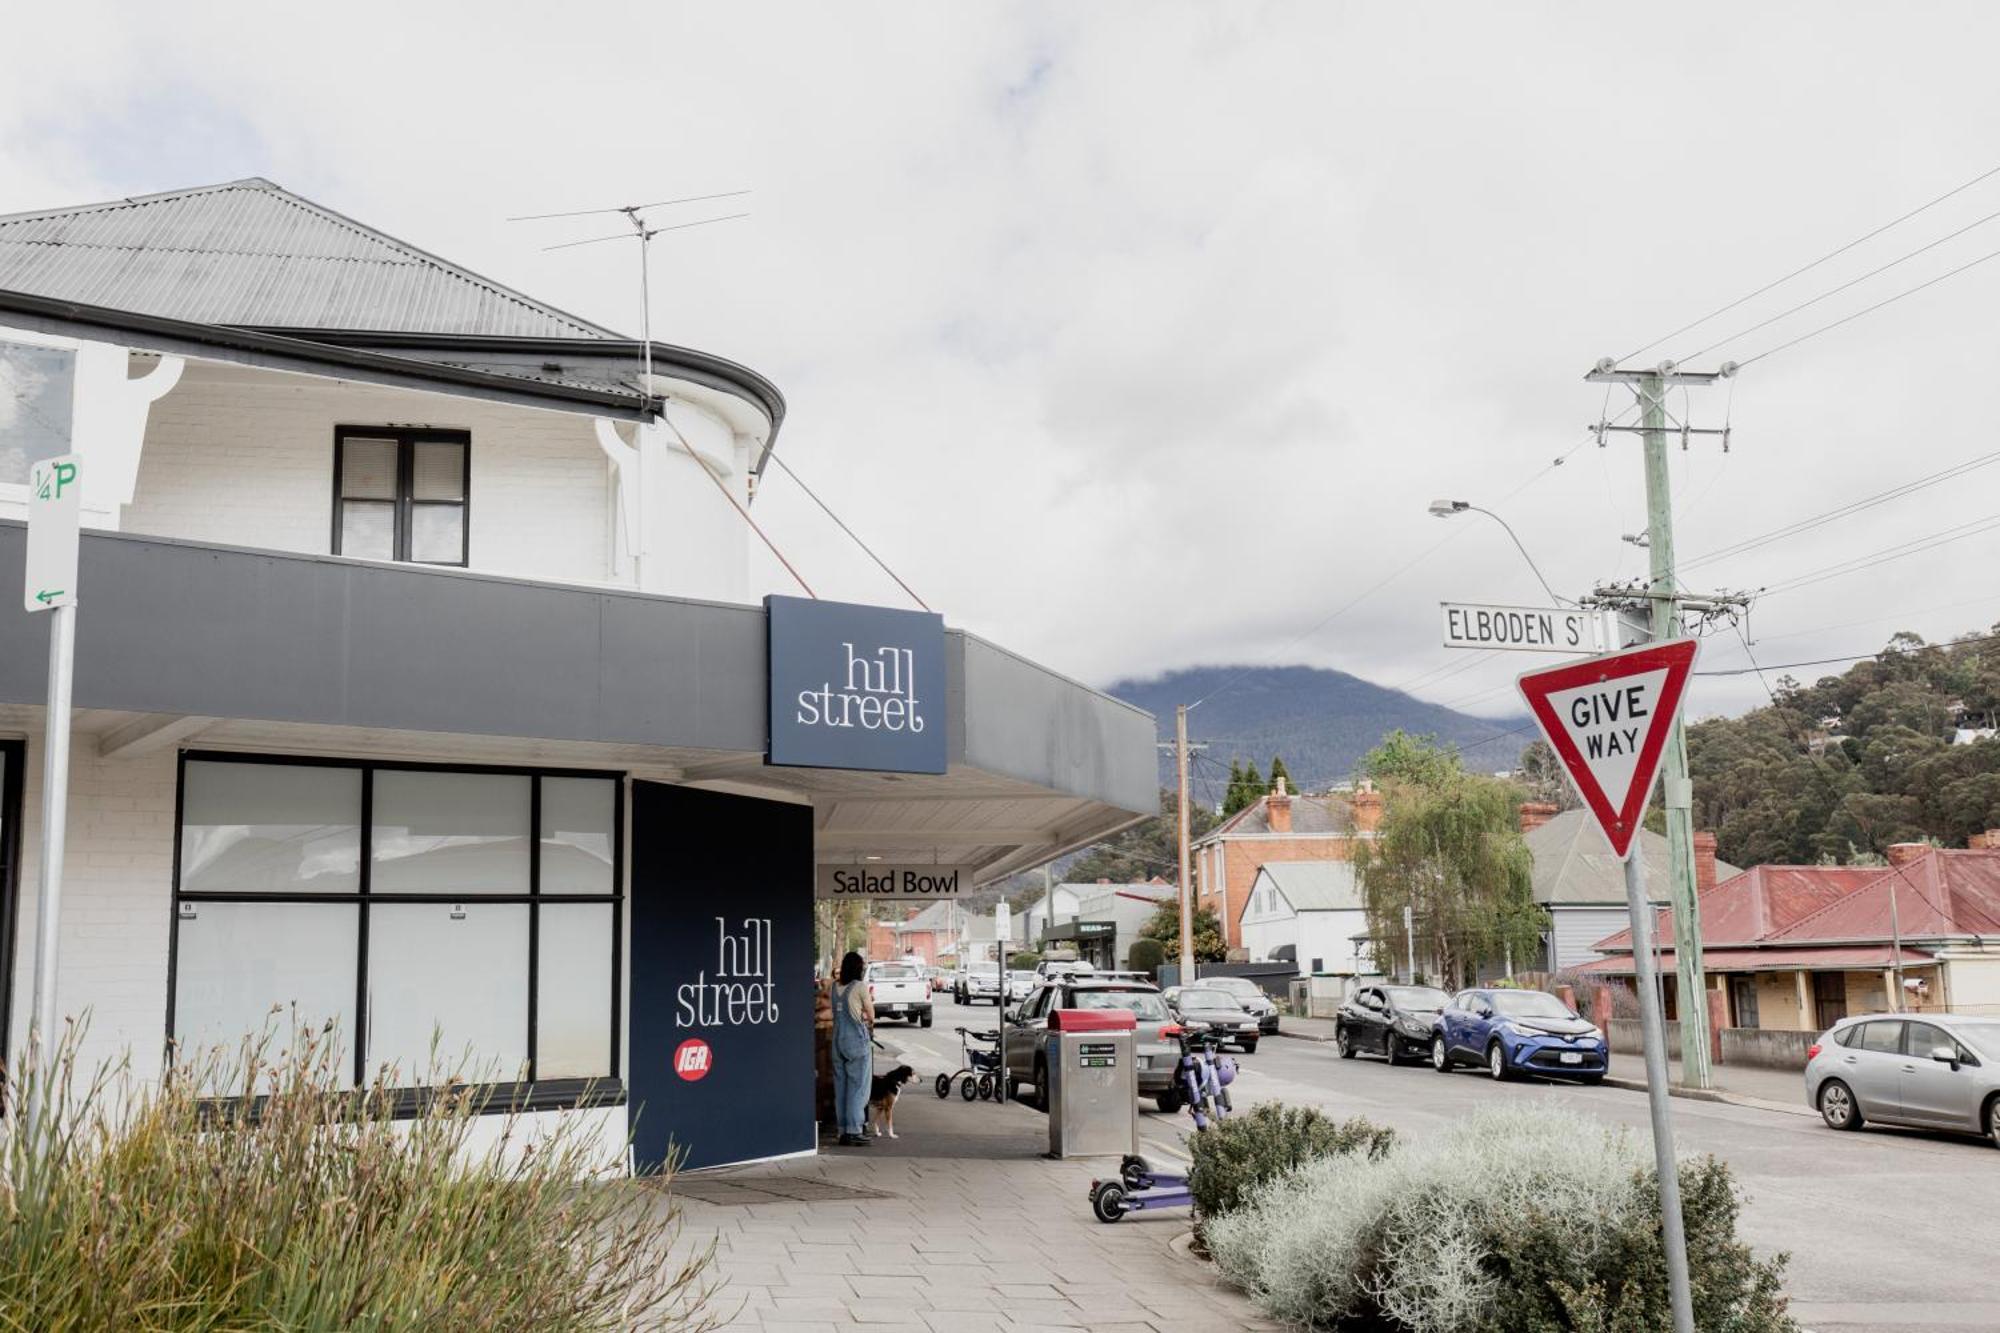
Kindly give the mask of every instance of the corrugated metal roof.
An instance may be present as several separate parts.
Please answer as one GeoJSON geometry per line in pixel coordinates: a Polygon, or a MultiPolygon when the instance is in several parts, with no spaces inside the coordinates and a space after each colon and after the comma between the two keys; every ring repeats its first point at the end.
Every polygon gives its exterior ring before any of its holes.
{"type": "MultiPolygon", "coordinates": [[[[1863,946],[1703,950],[1703,967],[1709,972],[1881,970],[1898,965],[1899,958],[1888,944],[1863,946]]],[[[1630,953],[1596,960],[1577,969],[1582,972],[1616,975],[1632,975],[1637,968],[1630,953]]],[[[1935,962],[1933,955],[1905,948],[1900,955],[1900,966],[1921,966],[1935,962]]],[[[1671,975],[1677,966],[1673,949],[1660,954],[1661,973],[1671,975]]]]}
{"type": "Polygon", "coordinates": [[[0,216],[0,289],[200,323],[268,328],[320,329],[512,337],[618,338],[614,332],[523,295],[340,215],[258,177],[223,184],[40,212],[0,216]]]}
{"type": "MultiPolygon", "coordinates": [[[[1602,835],[1596,831],[1587,812],[1574,810],[1557,814],[1523,836],[1533,858],[1534,900],[1545,905],[1623,905],[1626,901],[1623,863],[1612,855],[1602,835]]],[[[1649,900],[1662,901],[1668,898],[1669,848],[1664,836],[1642,829],[1639,844],[1643,856],[1649,900]]],[[[1716,867],[1717,882],[1742,873],[1737,867],[1718,861],[1716,867]]]]}
{"type": "Polygon", "coordinates": [[[1260,869],[1260,878],[1267,876],[1295,911],[1324,910],[1361,910],[1364,905],[1352,862],[1345,860],[1267,862],[1260,869]]]}

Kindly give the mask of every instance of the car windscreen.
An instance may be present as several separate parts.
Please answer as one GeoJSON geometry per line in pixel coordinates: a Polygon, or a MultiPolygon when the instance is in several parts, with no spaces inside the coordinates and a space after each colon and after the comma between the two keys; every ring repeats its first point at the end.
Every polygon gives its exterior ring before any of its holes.
{"type": "Polygon", "coordinates": [[[1225,1009],[1240,1008],[1235,999],[1226,992],[1213,989],[1204,988],[1182,990],[1177,998],[1183,1009],[1225,1009]]]}
{"type": "Polygon", "coordinates": [[[1397,986],[1384,989],[1394,1007],[1407,1011],[1441,1011],[1450,1001],[1449,995],[1443,991],[1434,987],[1397,986]]]}
{"type": "Polygon", "coordinates": [[[1238,994],[1252,994],[1259,993],[1261,988],[1248,978],[1236,977],[1203,978],[1203,986],[1210,989],[1222,990],[1238,994]]]}
{"type": "Polygon", "coordinates": [[[893,981],[917,979],[920,975],[919,970],[912,965],[896,964],[877,964],[870,971],[871,979],[883,981],[893,981]]]}
{"type": "Polygon", "coordinates": [[[2000,1060],[2000,1021],[1962,1021],[1953,1024],[1949,1031],[1956,1037],[1975,1048],[1983,1057],[2000,1060]]]}
{"type": "Polygon", "coordinates": [[[1491,1002],[1496,1012],[1509,1016],[1545,1018],[1570,1018],[1574,1015],[1558,998],[1545,992],[1520,990],[1491,992],[1491,1002]]]}
{"type": "Polygon", "coordinates": [[[1124,991],[1104,989],[1080,989],[1071,993],[1069,1008],[1094,1010],[1130,1009],[1139,1020],[1163,1020],[1169,1017],[1159,994],[1151,991],[1124,991]]]}

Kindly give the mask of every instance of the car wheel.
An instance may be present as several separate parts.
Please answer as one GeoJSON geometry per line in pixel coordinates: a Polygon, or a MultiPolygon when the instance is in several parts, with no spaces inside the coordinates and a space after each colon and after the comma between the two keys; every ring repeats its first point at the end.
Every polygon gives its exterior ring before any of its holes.
{"type": "Polygon", "coordinates": [[[1344,1027],[1338,1027],[1336,1034],[1336,1044],[1340,1058],[1345,1059],[1353,1059],[1357,1053],[1351,1036],[1344,1027]]]}
{"type": "Polygon", "coordinates": [[[951,1075],[942,1073],[937,1076],[935,1084],[935,1092],[941,1100],[949,1096],[951,1084],[951,1075]]]}
{"type": "Polygon", "coordinates": [[[1384,1042],[1384,1053],[1387,1063],[1392,1067],[1404,1064],[1404,1058],[1393,1034],[1384,1042]]]}
{"type": "Polygon", "coordinates": [[[1825,1123],[1832,1129],[1845,1131],[1860,1129],[1865,1120],[1849,1087],[1838,1079],[1831,1079],[1822,1085],[1817,1099],[1820,1112],[1825,1123]]]}
{"type": "Polygon", "coordinates": [[[1177,1113],[1181,1110],[1184,1103],[1179,1093],[1172,1091],[1165,1091],[1155,1095],[1155,1105],[1160,1112],[1171,1115],[1177,1113]]]}
{"type": "Polygon", "coordinates": [[[1239,1042],[1242,1052],[1246,1055],[1254,1054],[1258,1045],[1258,1039],[1252,1038],[1239,1042]]]}
{"type": "Polygon", "coordinates": [[[1487,1067],[1490,1077],[1496,1081],[1504,1081],[1510,1078],[1512,1074],[1504,1049],[1497,1040],[1489,1044],[1487,1055],[1487,1067]]]}
{"type": "Polygon", "coordinates": [[[1988,1099],[1984,1110],[1983,1123],[1987,1137],[1996,1147],[2000,1147],[2000,1094],[1988,1099]]]}
{"type": "Polygon", "coordinates": [[[933,1026],[933,1014],[931,1009],[927,1008],[922,1013],[920,1019],[920,1026],[927,1029],[933,1026]]]}
{"type": "Polygon", "coordinates": [[[1450,1073],[1452,1069],[1452,1062],[1444,1039],[1441,1035],[1433,1036],[1431,1047],[1431,1062],[1433,1069],[1440,1073],[1450,1073]]]}
{"type": "Polygon", "coordinates": [[[1048,1067],[1045,1056],[1037,1056],[1033,1068],[1033,1075],[1035,1087],[1035,1095],[1033,1099],[1034,1108],[1045,1113],[1050,1111],[1050,1096],[1048,1067]]]}
{"type": "Polygon", "coordinates": [[[1121,1181],[1104,1181],[1095,1185],[1091,1192],[1092,1214],[1102,1223],[1110,1224],[1118,1222],[1124,1214],[1123,1203],[1127,1192],[1121,1181]]]}

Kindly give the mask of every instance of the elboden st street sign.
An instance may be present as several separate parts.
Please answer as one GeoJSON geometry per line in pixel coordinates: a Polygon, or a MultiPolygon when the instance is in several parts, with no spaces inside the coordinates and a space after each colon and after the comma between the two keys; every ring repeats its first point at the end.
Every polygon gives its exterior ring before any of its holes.
{"type": "Polygon", "coordinates": [[[1498,605],[1440,603],[1444,647],[1552,652],[1572,655],[1593,652],[1600,646],[1596,614],[1573,608],[1544,608],[1498,605]]]}

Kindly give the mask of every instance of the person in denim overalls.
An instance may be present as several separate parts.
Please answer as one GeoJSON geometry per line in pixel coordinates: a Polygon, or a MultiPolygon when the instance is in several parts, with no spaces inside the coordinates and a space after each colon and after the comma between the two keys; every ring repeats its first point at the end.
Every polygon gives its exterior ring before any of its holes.
{"type": "Polygon", "coordinates": [[[832,995],[833,1026],[832,1059],[835,1090],[835,1110],[839,1133],[839,1146],[869,1146],[870,1140],[862,1133],[872,1076],[871,1042],[875,1014],[865,979],[865,961],[860,953],[851,951],[844,956],[832,995]]]}

